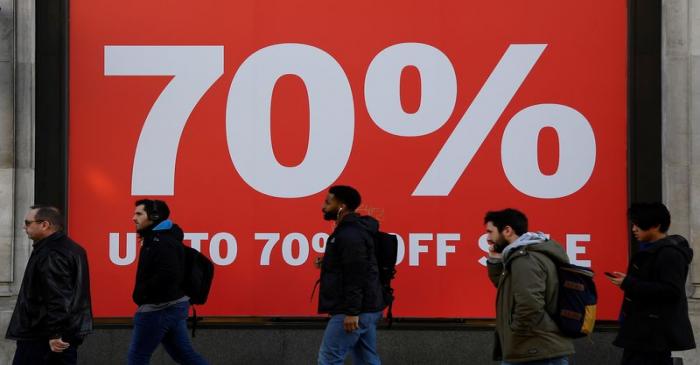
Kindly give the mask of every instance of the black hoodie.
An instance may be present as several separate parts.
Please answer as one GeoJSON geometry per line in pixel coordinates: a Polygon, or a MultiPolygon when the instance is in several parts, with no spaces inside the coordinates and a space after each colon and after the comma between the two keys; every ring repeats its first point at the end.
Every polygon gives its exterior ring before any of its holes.
{"type": "Polygon", "coordinates": [[[624,291],[624,298],[621,313],[621,327],[614,344],[627,350],[652,352],[679,351],[695,348],[693,333],[688,314],[688,308],[685,287],[689,266],[693,257],[693,252],[685,238],[678,235],[672,235],[653,243],[649,248],[635,253],[631,258],[626,277],[621,286],[624,291]]]}
{"type": "Polygon", "coordinates": [[[134,302],[138,305],[163,303],[172,301],[182,298],[185,294],[182,288],[182,284],[184,268],[184,247],[182,243],[184,235],[179,226],[173,224],[171,228],[159,230],[147,229],[139,232],[142,238],[142,246],[140,251],[135,285],[132,297],[134,302]]]}
{"type": "Polygon", "coordinates": [[[363,313],[380,311],[385,307],[378,273],[378,267],[374,251],[374,241],[373,236],[378,232],[379,224],[374,218],[351,213],[343,218],[327,241],[321,272],[318,311],[322,313],[356,315],[363,313]]]}

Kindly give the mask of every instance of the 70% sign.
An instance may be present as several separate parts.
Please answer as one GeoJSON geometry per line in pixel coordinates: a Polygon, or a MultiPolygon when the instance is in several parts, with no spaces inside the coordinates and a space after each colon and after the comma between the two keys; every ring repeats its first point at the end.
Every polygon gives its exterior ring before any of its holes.
{"type": "MultiPolygon", "coordinates": [[[[249,186],[266,195],[285,198],[309,196],[325,189],[341,175],[351,154],[355,124],[353,98],[348,78],[339,63],[325,51],[309,45],[286,43],[268,46],[253,53],[241,65],[231,83],[227,104],[226,125],[229,153],[236,170],[249,186]],[[274,156],[271,139],[270,107],[274,85],[280,77],[291,74],[300,77],[307,88],[309,103],[309,142],[305,158],[299,165],[291,167],[281,165],[274,156]]],[[[181,135],[190,114],[203,95],[223,74],[224,46],[104,46],[104,75],[109,76],[174,76],[154,103],[146,119],[137,144],[132,174],[132,195],[173,195],[176,157],[181,135]]],[[[521,192],[532,197],[551,199],[573,194],[586,184],[592,173],[596,157],[595,136],[587,119],[575,109],[562,104],[539,104],[525,108],[514,115],[505,129],[501,144],[502,165],[510,183],[521,192]],[[544,175],[539,168],[537,144],[540,131],[548,127],[555,130],[559,140],[559,166],[554,174],[544,175]]],[[[388,47],[377,54],[370,64],[365,79],[365,103],[370,116],[381,129],[396,136],[411,137],[426,135],[440,129],[452,114],[456,103],[457,80],[453,66],[446,55],[434,47],[420,43],[402,43],[388,47]],[[421,76],[421,104],[415,113],[403,111],[400,98],[400,82],[402,69],[414,66],[421,76]]],[[[444,196],[448,195],[545,49],[547,44],[511,44],[503,55],[414,191],[413,196],[444,196]]]]}

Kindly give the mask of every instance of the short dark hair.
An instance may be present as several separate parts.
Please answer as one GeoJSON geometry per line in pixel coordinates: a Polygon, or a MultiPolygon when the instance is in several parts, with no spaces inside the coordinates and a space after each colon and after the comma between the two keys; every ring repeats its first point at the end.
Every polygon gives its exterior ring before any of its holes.
{"type": "Polygon", "coordinates": [[[670,227],[671,219],[670,214],[666,206],[659,202],[655,202],[651,203],[635,203],[631,205],[628,211],[629,217],[633,224],[643,230],[648,230],[659,225],[659,231],[662,233],[666,233],[670,227]]]}
{"type": "Polygon", "coordinates": [[[528,232],[528,220],[525,214],[517,210],[510,208],[498,211],[491,211],[487,212],[484,218],[484,224],[490,222],[501,232],[504,230],[506,226],[510,226],[518,236],[520,236],[528,232]]]}
{"type": "Polygon", "coordinates": [[[36,211],[35,218],[36,221],[44,221],[55,227],[58,231],[62,231],[64,229],[65,221],[63,216],[60,210],[54,206],[46,205],[34,205],[29,208],[36,211]]]}
{"type": "Polygon", "coordinates": [[[135,202],[135,206],[143,205],[149,219],[156,221],[162,221],[168,219],[170,214],[170,210],[166,202],[161,200],[142,199],[135,202]],[[152,218],[154,212],[158,211],[157,212],[159,217],[157,220],[152,218]]]}
{"type": "Polygon", "coordinates": [[[349,210],[354,211],[360,206],[361,202],[361,197],[358,191],[354,188],[349,186],[341,185],[332,186],[329,190],[329,193],[333,194],[336,199],[346,205],[349,210]]]}

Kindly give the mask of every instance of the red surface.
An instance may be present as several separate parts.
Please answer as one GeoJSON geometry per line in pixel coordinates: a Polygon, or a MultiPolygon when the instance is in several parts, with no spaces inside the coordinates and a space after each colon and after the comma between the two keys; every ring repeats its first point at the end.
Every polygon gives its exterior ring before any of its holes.
{"type": "MultiPolygon", "coordinates": [[[[566,234],[591,234],[584,256],[597,272],[623,270],[627,259],[626,202],[627,191],[626,172],[626,0],[577,2],[547,1],[357,1],[348,3],[321,1],[259,1],[237,2],[203,0],[199,2],[72,0],[70,18],[70,95],[69,208],[71,236],[87,248],[91,267],[94,312],[98,316],[129,316],[136,309],[130,298],[137,263],[120,267],[109,261],[109,232],[133,232],[132,213],[131,174],[135,150],[144,119],[170,77],[104,77],[104,45],[224,45],[224,74],[197,104],[184,130],[178,151],[174,197],[162,197],[170,203],[174,220],[188,232],[231,232],[238,240],[238,256],[232,265],[218,267],[210,300],[199,312],[205,315],[307,316],[315,314],[316,302],[308,299],[319,272],[312,266],[313,250],[306,265],[291,266],[282,261],[281,242],[274,248],[269,266],[258,265],[264,242],[252,239],[255,232],[303,233],[309,238],[317,232],[330,232],[332,226],[320,217],[324,192],[305,198],[286,199],[269,197],[252,189],[240,178],[230,160],[226,139],[226,102],[231,81],[240,64],[257,49],[280,43],[302,43],[324,49],[343,67],[352,88],[355,110],[355,135],[352,154],[337,183],[355,185],[364,196],[363,211],[377,215],[386,231],[400,233],[408,245],[408,233],[461,233],[455,253],[447,255],[447,266],[437,267],[434,240],[418,266],[409,266],[407,258],[397,267],[395,316],[421,317],[493,317],[495,293],[479,260],[484,254],[476,242],[483,232],[482,217],[487,210],[515,207],[529,214],[531,230],[543,230],[562,243],[566,234]],[[592,124],[598,153],[593,174],[585,186],[574,194],[558,199],[539,199],[524,195],[510,184],[501,166],[500,145],[504,128],[513,115],[524,108],[539,103],[560,103],[578,110],[592,124]],[[438,48],[452,61],[458,80],[457,104],[448,124],[430,135],[410,138],[394,136],[378,128],[367,113],[364,101],[364,74],[375,55],[387,47],[402,42],[421,42],[438,48]],[[413,190],[509,45],[520,43],[544,43],[549,44],[450,194],[444,197],[412,197],[413,190]]],[[[272,139],[276,156],[283,165],[294,166],[303,160],[308,140],[308,109],[303,81],[288,75],[278,82],[272,102],[272,139]]],[[[620,300],[619,292],[599,274],[599,319],[615,319],[620,300]]],[[[558,160],[556,133],[544,129],[540,136],[540,167],[544,173],[554,173],[558,160]]],[[[413,112],[420,104],[420,76],[409,68],[403,73],[402,102],[405,109],[413,112]]],[[[203,253],[208,254],[209,242],[203,242],[203,253]]]]}

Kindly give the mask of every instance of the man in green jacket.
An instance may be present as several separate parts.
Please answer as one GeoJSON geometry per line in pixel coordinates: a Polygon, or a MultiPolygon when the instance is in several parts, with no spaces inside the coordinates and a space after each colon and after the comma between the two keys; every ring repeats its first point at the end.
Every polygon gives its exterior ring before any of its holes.
{"type": "Polygon", "coordinates": [[[494,351],[494,360],[502,360],[502,364],[568,365],[568,355],[575,353],[572,340],[562,335],[549,313],[556,313],[558,289],[558,281],[555,261],[565,263],[569,261],[566,253],[561,246],[541,233],[528,232],[528,222],[525,214],[513,209],[488,212],[484,219],[490,249],[487,265],[489,277],[497,289],[496,314],[496,345],[494,351]]]}

